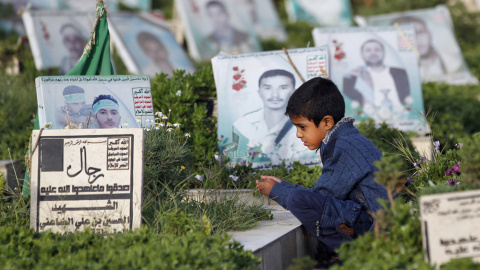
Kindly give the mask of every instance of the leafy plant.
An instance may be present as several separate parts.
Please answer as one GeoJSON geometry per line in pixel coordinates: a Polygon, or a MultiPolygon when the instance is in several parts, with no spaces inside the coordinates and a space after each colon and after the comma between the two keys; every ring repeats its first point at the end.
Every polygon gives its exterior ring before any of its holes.
{"type": "Polygon", "coordinates": [[[188,232],[182,235],[168,234],[164,235],[155,233],[147,229],[131,231],[121,234],[114,234],[106,238],[88,231],[71,233],[64,235],[49,233],[37,233],[28,228],[16,226],[0,227],[0,242],[5,244],[0,245],[0,259],[2,263],[2,268],[11,269],[29,269],[33,268],[44,269],[58,268],[63,269],[216,269],[255,269],[260,260],[253,255],[251,251],[245,251],[239,243],[231,240],[228,235],[207,235],[201,232],[188,232]]]}
{"type": "Polygon", "coordinates": [[[216,118],[208,113],[209,109],[208,105],[213,105],[210,109],[212,112],[214,103],[211,98],[216,97],[216,92],[212,69],[210,68],[201,69],[193,74],[187,74],[181,70],[174,72],[173,77],[169,77],[165,74],[158,74],[151,82],[154,107],[161,112],[168,115],[182,124],[181,130],[191,134],[191,138],[188,143],[193,145],[192,150],[195,156],[195,166],[207,165],[212,164],[214,155],[218,154],[217,147],[217,139],[216,118]]]}

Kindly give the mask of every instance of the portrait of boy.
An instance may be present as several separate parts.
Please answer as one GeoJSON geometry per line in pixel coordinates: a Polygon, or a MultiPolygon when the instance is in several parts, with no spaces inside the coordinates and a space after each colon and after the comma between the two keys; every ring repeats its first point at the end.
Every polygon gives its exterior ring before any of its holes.
{"type": "Polygon", "coordinates": [[[56,120],[56,128],[64,128],[68,124],[67,121],[72,124],[79,125],[82,123],[86,124],[87,117],[89,117],[92,110],[90,105],[86,105],[85,93],[84,89],[78,86],[72,85],[66,86],[63,91],[63,94],[65,105],[56,110],[55,116],[56,120]]]}
{"type": "Polygon", "coordinates": [[[94,99],[92,107],[94,116],[99,128],[103,129],[104,128],[116,128],[120,125],[121,117],[119,111],[119,105],[117,100],[113,96],[109,95],[100,95],[94,99]]]}
{"type": "Polygon", "coordinates": [[[354,119],[350,117],[345,117],[345,103],[342,95],[334,83],[330,80],[317,77],[306,82],[293,93],[288,102],[286,113],[296,128],[296,135],[309,150],[314,150],[319,152],[323,164],[322,173],[312,188],[306,188],[297,184],[293,184],[273,176],[261,176],[261,180],[257,180],[257,190],[262,194],[274,200],[283,207],[289,210],[322,245],[328,255],[328,259],[319,263],[327,266],[339,259],[335,251],[344,241],[351,241],[360,235],[372,229],[374,225],[374,220],[372,214],[381,208],[377,198],[387,199],[387,194],[385,188],[374,181],[375,168],[373,162],[380,159],[382,155],[378,149],[353,126],[354,119]]]}

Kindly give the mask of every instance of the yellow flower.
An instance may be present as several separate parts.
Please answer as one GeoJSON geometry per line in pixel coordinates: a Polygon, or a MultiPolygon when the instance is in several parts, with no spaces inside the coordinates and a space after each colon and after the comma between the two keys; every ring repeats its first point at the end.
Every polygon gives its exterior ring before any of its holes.
{"type": "Polygon", "coordinates": [[[181,170],[185,170],[185,166],[181,166],[181,170]]]}

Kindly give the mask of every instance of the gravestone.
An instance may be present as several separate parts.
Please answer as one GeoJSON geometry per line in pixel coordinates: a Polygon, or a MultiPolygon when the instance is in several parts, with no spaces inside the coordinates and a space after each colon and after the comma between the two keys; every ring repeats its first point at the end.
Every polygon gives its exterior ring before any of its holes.
{"type": "Polygon", "coordinates": [[[143,129],[110,129],[106,130],[98,129],[92,130],[43,130],[38,141],[40,130],[33,131],[33,142],[39,141],[34,148],[31,167],[31,218],[30,227],[38,231],[45,231],[49,229],[53,232],[63,233],[77,231],[82,231],[88,228],[95,232],[102,234],[111,233],[118,233],[140,227],[141,221],[141,210],[143,163],[143,129]]]}
{"type": "Polygon", "coordinates": [[[10,190],[14,190],[20,185],[23,183],[24,173],[24,168],[23,164],[19,161],[0,160],[0,173],[4,173],[3,174],[5,181],[6,186],[5,187],[10,190]]]}
{"type": "Polygon", "coordinates": [[[426,261],[432,264],[440,265],[447,262],[452,259],[471,257],[475,261],[479,262],[480,254],[480,190],[473,191],[453,192],[444,194],[428,195],[420,197],[420,206],[422,226],[422,235],[426,261]]]}

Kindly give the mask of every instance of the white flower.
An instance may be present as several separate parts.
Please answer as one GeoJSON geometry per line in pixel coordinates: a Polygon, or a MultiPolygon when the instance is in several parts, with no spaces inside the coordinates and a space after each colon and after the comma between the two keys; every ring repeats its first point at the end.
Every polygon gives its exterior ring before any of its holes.
{"type": "Polygon", "coordinates": [[[153,123],[155,121],[150,118],[149,119],[148,117],[147,122],[152,122],[153,123]]]}
{"type": "Polygon", "coordinates": [[[157,112],[156,111],[155,116],[162,117],[163,115],[163,113],[161,112],[157,112]]]}
{"type": "Polygon", "coordinates": [[[167,120],[168,118],[168,117],[164,115],[162,118],[162,119],[167,120]]]}
{"type": "Polygon", "coordinates": [[[173,124],[174,127],[179,127],[181,124],[177,122],[178,123],[173,124]]]}
{"type": "Polygon", "coordinates": [[[169,122],[167,122],[166,126],[169,127],[171,127],[173,125],[169,122]]]}
{"type": "Polygon", "coordinates": [[[159,126],[156,126],[155,129],[158,130],[159,128],[159,126]]]}
{"type": "Polygon", "coordinates": [[[413,98],[411,96],[407,96],[405,99],[405,103],[408,104],[412,104],[413,102],[413,98]]]}
{"type": "Polygon", "coordinates": [[[182,91],[181,90],[177,90],[176,95],[180,97],[182,95],[182,91]]]}
{"type": "Polygon", "coordinates": [[[150,131],[150,128],[145,127],[144,129],[147,131],[150,131]]]}
{"type": "Polygon", "coordinates": [[[166,126],[165,125],[165,123],[164,122],[160,122],[158,125],[162,127],[166,126]]]}
{"type": "Polygon", "coordinates": [[[359,108],[360,104],[358,101],[354,100],[352,101],[350,107],[351,105],[351,108],[355,109],[359,108]]]}
{"type": "Polygon", "coordinates": [[[173,131],[173,128],[169,128],[165,131],[169,132],[173,131]]]}
{"type": "Polygon", "coordinates": [[[236,182],[237,181],[239,177],[234,175],[229,175],[229,176],[232,180],[236,182]]]}
{"type": "Polygon", "coordinates": [[[204,180],[203,176],[197,174],[196,176],[195,174],[195,178],[200,181],[203,181],[204,180]]]}
{"type": "Polygon", "coordinates": [[[190,133],[185,133],[185,137],[191,137],[190,133]]]}
{"type": "Polygon", "coordinates": [[[169,112],[171,112],[171,109],[169,109],[169,112]]]}
{"type": "Polygon", "coordinates": [[[140,123],[141,122],[141,118],[137,118],[136,121],[138,123],[140,123]]]}
{"type": "Polygon", "coordinates": [[[124,127],[128,127],[128,122],[124,122],[123,125],[124,127]]]}

